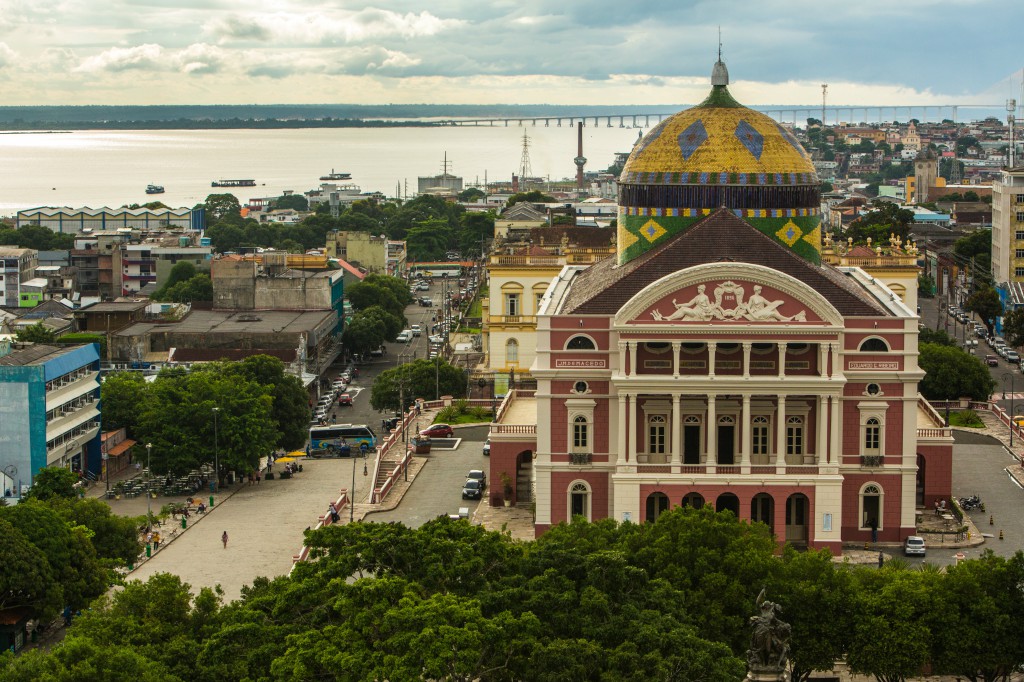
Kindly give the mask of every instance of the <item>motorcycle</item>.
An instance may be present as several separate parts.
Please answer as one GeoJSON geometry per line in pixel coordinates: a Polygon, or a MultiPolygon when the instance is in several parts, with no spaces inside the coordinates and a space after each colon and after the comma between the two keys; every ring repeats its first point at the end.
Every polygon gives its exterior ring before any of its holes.
{"type": "Polygon", "coordinates": [[[985,511],[985,507],[979,496],[973,495],[974,496],[961,498],[958,501],[961,508],[965,511],[979,510],[983,512],[985,511]]]}

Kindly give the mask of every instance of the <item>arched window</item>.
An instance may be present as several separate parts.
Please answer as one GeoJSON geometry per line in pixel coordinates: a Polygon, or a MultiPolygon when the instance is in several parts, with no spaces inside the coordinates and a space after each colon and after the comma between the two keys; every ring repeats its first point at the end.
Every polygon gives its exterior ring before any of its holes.
{"type": "Polygon", "coordinates": [[[889,352],[889,348],[885,341],[876,337],[875,337],[864,340],[861,344],[858,351],[865,352],[879,352],[884,353],[889,352]]]}
{"type": "Polygon", "coordinates": [[[518,363],[519,359],[518,357],[519,345],[516,339],[512,338],[507,340],[505,348],[505,356],[506,365],[513,365],[518,363]]]}
{"type": "Polygon", "coordinates": [[[664,415],[651,415],[648,419],[648,450],[649,454],[664,454],[666,450],[667,420],[664,415]]]}
{"type": "Polygon", "coordinates": [[[573,421],[573,450],[584,450],[588,447],[589,441],[589,422],[586,416],[582,415],[577,415],[573,421]]]}
{"type": "Polygon", "coordinates": [[[566,350],[595,350],[596,347],[592,339],[586,336],[580,335],[570,338],[565,347],[566,350]]]}
{"type": "Polygon", "coordinates": [[[787,419],[786,436],[786,456],[801,456],[804,451],[804,441],[803,418],[798,416],[792,416],[787,419]]]}
{"type": "Polygon", "coordinates": [[[705,500],[703,496],[696,492],[691,492],[684,496],[681,502],[681,506],[686,507],[688,506],[697,509],[702,508],[705,504],[705,500]]]}
{"type": "Polygon", "coordinates": [[[579,516],[583,517],[589,521],[591,516],[590,489],[588,485],[584,482],[577,481],[572,484],[569,489],[568,501],[568,515],[570,519],[579,516]]]}
{"type": "Polygon", "coordinates": [[[661,492],[654,492],[647,497],[646,504],[646,516],[645,521],[652,522],[656,521],[660,514],[668,510],[669,504],[669,499],[667,495],[661,492]]]}
{"type": "Polygon", "coordinates": [[[770,421],[767,416],[759,415],[752,418],[751,439],[751,451],[753,455],[762,456],[768,456],[769,452],[769,445],[770,421]]]}
{"type": "Polygon", "coordinates": [[[864,429],[864,455],[876,455],[880,453],[881,444],[881,425],[879,419],[872,417],[867,420],[864,429]]]}
{"type": "Polygon", "coordinates": [[[863,486],[860,496],[860,510],[861,530],[876,529],[881,529],[883,524],[883,517],[882,513],[883,505],[883,492],[880,486],[875,483],[868,483],[863,486]]]}
{"type": "Polygon", "coordinates": [[[509,316],[519,316],[523,314],[523,308],[522,295],[523,289],[522,285],[516,282],[510,282],[505,284],[501,287],[503,299],[504,315],[509,316]]]}

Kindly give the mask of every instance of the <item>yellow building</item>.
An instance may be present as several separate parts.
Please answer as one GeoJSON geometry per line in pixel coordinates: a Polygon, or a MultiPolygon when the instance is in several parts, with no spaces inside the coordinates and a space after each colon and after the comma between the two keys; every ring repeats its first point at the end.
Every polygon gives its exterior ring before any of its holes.
{"type": "Polygon", "coordinates": [[[388,274],[389,241],[386,237],[363,232],[343,231],[327,232],[326,247],[328,258],[339,258],[358,266],[373,274],[388,274]]]}
{"type": "Polygon", "coordinates": [[[917,286],[920,269],[917,263],[918,249],[914,242],[905,243],[899,238],[892,234],[887,245],[879,243],[872,245],[869,237],[867,246],[861,245],[853,246],[851,240],[845,244],[841,241],[835,243],[830,235],[826,235],[823,240],[822,262],[839,268],[853,267],[862,269],[876,280],[887,287],[910,311],[916,311],[918,305],[917,286]]]}
{"type": "Polygon", "coordinates": [[[489,297],[482,302],[482,327],[483,345],[486,351],[486,371],[506,375],[514,370],[517,377],[527,375],[536,355],[536,321],[547,291],[552,282],[565,265],[589,265],[615,254],[614,232],[591,228],[536,228],[530,232],[534,246],[507,244],[496,247],[488,262],[489,297]]]}

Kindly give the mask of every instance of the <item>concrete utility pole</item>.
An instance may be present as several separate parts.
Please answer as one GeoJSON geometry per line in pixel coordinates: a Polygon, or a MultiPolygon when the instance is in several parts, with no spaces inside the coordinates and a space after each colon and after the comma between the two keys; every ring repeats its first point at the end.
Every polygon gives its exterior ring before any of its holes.
{"type": "Polygon", "coordinates": [[[825,126],[826,110],[826,106],[827,92],[828,84],[826,83],[821,84],[822,92],[822,100],[821,123],[823,129],[825,126]]]}

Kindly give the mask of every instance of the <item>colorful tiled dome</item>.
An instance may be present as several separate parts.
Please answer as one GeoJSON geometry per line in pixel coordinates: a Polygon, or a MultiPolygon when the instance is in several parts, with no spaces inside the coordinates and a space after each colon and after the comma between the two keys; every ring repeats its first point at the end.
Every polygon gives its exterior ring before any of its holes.
{"type": "Polygon", "coordinates": [[[685,229],[723,205],[770,237],[815,263],[820,261],[821,248],[819,183],[811,160],[795,137],[771,118],[737,103],[727,90],[728,76],[724,63],[718,61],[712,75],[713,90],[706,100],[661,122],[639,141],[622,170],[619,183],[618,260],[623,264],[685,229]]]}

